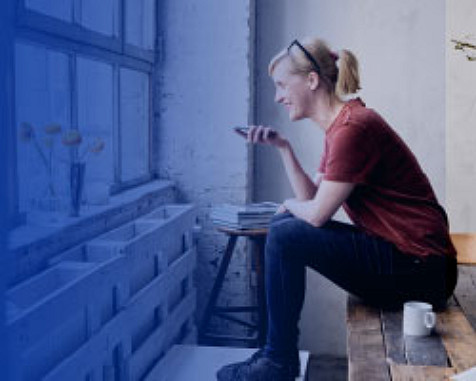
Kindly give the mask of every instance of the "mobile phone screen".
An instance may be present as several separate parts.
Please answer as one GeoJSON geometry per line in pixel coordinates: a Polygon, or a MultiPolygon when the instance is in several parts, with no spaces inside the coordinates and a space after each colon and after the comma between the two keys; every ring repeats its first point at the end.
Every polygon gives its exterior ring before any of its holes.
{"type": "Polygon", "coordinates": [[[235,129],[234,130],[238,133],[242,135],[247,135],[249,131],[249,127],[245,127],[237,126],[233,128],[235,129]]]}

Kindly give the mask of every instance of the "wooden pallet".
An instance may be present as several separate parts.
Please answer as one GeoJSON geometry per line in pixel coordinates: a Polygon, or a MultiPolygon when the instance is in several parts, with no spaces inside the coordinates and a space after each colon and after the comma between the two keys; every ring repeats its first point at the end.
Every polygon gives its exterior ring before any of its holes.
{"type": "Polygon", "coordinates": [[[476,366],[476,266],[460,265],[458,285],[446,311],[437,313],[437,327],[431,336],[422,338],[406,337],[402,334],[402,311],[386,311],[368,306],[349,296],[347,319],[349,376],[350,381],[363,381],[374,380],[391,381],[412,380],[416,381],[445,380],[451,376],[476,366]]]}
{"type": "Polygon", "coordinates": [[[144,378],[174,344],[193,341],[196,336],[194,317],[196,302],[196,291],[193,284],[193,275],[196,264],[196,252],[192,237],[196,211],[192,205],[169,205],[160,207],[151,213],[60,254],[50,261],[50,268],[7,291],[10,314],[8,322],[9,341],[14,354],[12,381],[46,380],[53,381],[116,380],[138,380],[144,378]]]}

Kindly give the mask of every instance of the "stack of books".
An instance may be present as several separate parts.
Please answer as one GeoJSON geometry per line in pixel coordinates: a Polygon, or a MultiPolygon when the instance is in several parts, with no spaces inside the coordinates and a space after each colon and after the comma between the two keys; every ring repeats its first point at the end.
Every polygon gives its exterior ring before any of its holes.
{"type": "Polygon", "coordinates": [[[257,203],[242,205],[224,204],[213,207],[210,215],[212,222],[217,225],[235,229],[251,229],[268,228],[271,219],[277,211],[279,204],[272,202],[263,202],[261,203],[257,203]]]}

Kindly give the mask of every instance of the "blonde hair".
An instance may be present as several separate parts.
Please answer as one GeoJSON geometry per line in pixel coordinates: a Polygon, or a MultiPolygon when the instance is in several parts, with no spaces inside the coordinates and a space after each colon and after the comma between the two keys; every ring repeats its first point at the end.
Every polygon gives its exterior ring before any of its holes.
{"type": "Polygon", "coordinates": [[[293,67],[293,73],[306,75],[313,71],[318,72],[319,76],[327,86],[329,92],[342,96],[355,93],[361,89],[360,84],[358,61],[354,54],[348,50],[341,50],[338,54],[331,51],[327,44],[323,40],[316,38],[311,39],[305,39],[300,42],[301,46],[311,55],[318,67],[318,69],[297,44],[291,44],[289,48],[281,51],[270,61],[268,69],[269,75],[272,75],[275,68],[281,61],[287,58],[291,60],[293,67]]]}

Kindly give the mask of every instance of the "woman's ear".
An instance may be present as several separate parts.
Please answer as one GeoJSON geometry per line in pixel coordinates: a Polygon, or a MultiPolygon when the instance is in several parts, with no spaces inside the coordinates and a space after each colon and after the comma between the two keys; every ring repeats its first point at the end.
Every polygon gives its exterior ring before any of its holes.
{"type": "Polygon", "coordinates": [[[308,83],[309,87],[311,90],[315,90],[318,88],[319,84],[319,75],[315,72],[313,71],[308,74],[308,83]]]}

